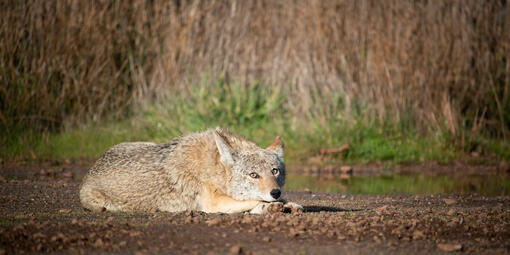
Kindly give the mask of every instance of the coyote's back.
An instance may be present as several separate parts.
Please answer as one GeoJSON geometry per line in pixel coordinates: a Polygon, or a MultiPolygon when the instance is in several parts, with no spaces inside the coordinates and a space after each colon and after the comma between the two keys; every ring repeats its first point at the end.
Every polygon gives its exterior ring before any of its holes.
{"type": "Polygon", "coordinates": [[[80,192],[80,200],[85,208],[95,211],[109,210],[114,211],[146,211],[158,208],[166,203],[177,211],[182,210],[178,203],[179,197],[175,195],[175,190],[178,186],[177,177],[164,169],[173,161],[169,158],[177,146],[176,142],[161,144],[137,142],[133,143],[122,143],[113,147],[102,155],[100,159],[96,162],[85,177],[80,192]]]}

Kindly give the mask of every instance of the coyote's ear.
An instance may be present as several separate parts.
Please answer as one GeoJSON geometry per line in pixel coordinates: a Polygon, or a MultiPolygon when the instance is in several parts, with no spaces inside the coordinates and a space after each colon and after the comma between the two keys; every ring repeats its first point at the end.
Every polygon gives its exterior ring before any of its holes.
{"type": "Polygon", "coordinates": [[[221,134],[216,130],[214,130],[214,136],[215,140],[220,156],[220,160],[228,167],[233,167],[234,163],[234,150],[221,134]]]}
{"type": "Polygon", "coordinates": [[[279,158],[283,160],[284,156],[284,144],[280,136],[277,136],[271,145],[270,145],[265,149],[275,152],[278,156],[279,158]]]}

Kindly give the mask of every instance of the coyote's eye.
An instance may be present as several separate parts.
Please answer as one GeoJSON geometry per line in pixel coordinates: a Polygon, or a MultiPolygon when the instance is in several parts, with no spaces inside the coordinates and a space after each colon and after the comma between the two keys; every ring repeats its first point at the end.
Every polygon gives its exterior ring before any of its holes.
{"type": "Polygon", "coordinates": [[[279,170],[277,168],[273,168],[271,171],[273,175],[277,175],[279,172],[279,170]]]}
{"type": "Polygon", "coordinates": [[[249,176],[256,179],[257,178],[259,178],[259,175],[257,173],[253,172],[249,174],[249,176]]]}

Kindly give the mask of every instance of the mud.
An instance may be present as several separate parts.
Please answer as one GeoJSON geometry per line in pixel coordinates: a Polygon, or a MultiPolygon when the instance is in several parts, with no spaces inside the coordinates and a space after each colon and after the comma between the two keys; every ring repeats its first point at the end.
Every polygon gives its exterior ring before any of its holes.
{"type": "Polygon", "coordinates": [[[287,199],[305,206],[304,212],[295,214],[277,213],[262,216],[245,214],[206,214],[198,212],[167,213],[159,212],[142,214],[136,213],[94,213],[86,211],[80,206],[78,195],[79,184],[87,168],[87,163],[43,162],[20,165],[4,165],[0,167],[0,254],[42,253],[89,254],[107,253],[120,254],[350,254],[428,254],[453,252],[475,254],[510,254],[510,196],[489,197],[473,194],[451,195],[355,195],[306,192],[291,192],[286,194],[287,199]]]}

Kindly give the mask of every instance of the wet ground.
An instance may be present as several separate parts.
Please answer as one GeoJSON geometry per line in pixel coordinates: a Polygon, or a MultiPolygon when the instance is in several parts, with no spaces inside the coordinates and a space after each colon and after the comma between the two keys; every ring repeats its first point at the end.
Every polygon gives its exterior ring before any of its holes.
{"type": "Polygon", "coordinates": [[[78,189],[82,177],[86,172],[88,162],[80,163],[41,162],[19,165],[1,165],[0,170],[0,254],[27,253],[66,253],[95,254],[99,253],[130,254],[327,254],[429,254],[453,252],[475,254],[510,254],[510,196],[487,196],[467,193],[454,195],[420,195],[402,194],[376,195],[357,195],[337,193],[322,193],[299,191],[286,193],[287,199],[304,205],[306,211],[295,214],[276,213],[264,216],[244,214],[206,214],[198,212],[167,213],[159,212],[143,214],[123,213],[94,213],[83,210],[78,200],[78,189]]]}

